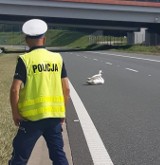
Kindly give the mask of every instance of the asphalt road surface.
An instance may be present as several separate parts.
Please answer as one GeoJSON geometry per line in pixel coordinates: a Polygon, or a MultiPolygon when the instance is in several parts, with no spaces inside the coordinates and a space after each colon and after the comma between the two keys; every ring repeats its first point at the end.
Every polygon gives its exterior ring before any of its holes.
{"type": "MultiPolygon", "coordinates": [[[[67,126],[73,161],[74,165],[109,165],[113,163],[115,165],[160,165],[160,57],[154,56],[118,53],[106,51],[101,51],[97,52],[63,52],[62,55],[64,59],[70,81],[78,95],[84,106],[82,109],[80,102],[75,108],[74,101],[77,102],[77,98],[73,94],[69,104],[67,114],[67,126]],[[102,160],[96,163],[97,157],[104,154],[104,150],[99,150],[96,146],[94,150],[89,143],[91,138],[88,138],[86,132],[88,132],[84,127],[92,122],[87,123],[88,117],[84,123],[85,115],[84,118],[79,116],[76,109],[77,109],[81,112],[84,107],[95,127],[97,133],[103,143],[104,147],[108,153],[110,159],[108,164],[102,160]],[[101,69],[103,72],[103,77],[105,80],[105,85],[87,85],[86,82],[87,78],[97,73],[101,69]]],[[[99,145],[99,141],[95,142],[94,146],[99,145]]],[[[93,134],[93,139],[97,135],[93,134]]]]}

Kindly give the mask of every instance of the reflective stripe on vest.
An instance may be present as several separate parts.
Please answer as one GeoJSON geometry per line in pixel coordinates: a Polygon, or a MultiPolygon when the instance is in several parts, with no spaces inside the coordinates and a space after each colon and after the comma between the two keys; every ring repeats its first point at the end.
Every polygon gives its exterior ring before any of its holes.
{"type": "Polygon", "coordinates": [[[23,102],[19,103],[19,107],[21,110],[22,107],[26,107],[42,103],[46,102],[49,103],[55,103],[53,104],[58,103],[63,103],[64,99],[61,95],[61,97],[56,96],[54,97],[42,97],[30,100],[26,100],[23,102]]]}
{"type": "Polygon", "coordinates": [[[20,57],[23,61],[26,67],[27,73],[26,83],[23,89],[20,90],[20,94],[18,106],[19,111],[22,116],[26,119],[33,121],[39,120],[45,118],[49,118],[53,117],[58,118],[65,117],[65,111],[64,98],[62,89],[61,76],[62,64],[63,62],[61,57],[60,54],[47,51],[46,49],[40,48],[42,49],[37,49],[25,54],[20,56],[20,57]]]}
{"type": "Polygon", "coordinates": [[[49,118],[53,118],[51,117],[56,118],[56,117],[59,118],[64,118],[65,116],[64,108],[61,107],[63,106],[45,106],[47,107],[43,107],[35,109],[34,109],[23,111],[22,110],[21,115],[26,119],[28,119],[32,121],[35,121],[39,119],[49,118]]]}

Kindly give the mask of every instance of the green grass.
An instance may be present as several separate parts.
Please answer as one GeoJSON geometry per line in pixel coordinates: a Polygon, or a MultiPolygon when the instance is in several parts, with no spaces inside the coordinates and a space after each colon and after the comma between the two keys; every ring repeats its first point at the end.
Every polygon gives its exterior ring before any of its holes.
{"type": "Polygon", "coordinates": [[[25,44],[24,35],[23,37],[22,33],[18,32],[0,32],[0,45],[20,45],[25,44]]]}
{"type": "MultiPolygon", "coordinates": [[[[63,30],[49,30],[47,34],[46,33],[47,41],[46,45],[49,46],[53,46],[54,48],[54,46],[58,47],[56,46],[64,47],[68,47],[72,48],[73,47],[77,47],[79,44],[79,42],[82,43],[82,38],[87,38],[85,34],[83,33],[71,31],[65,30],[61,31],[63,30]],[[78,44],[77,42],[78,40],[78,44]]],[[[86,45],[86,42],[85,43],[86,45]]]]}
{"type": "MultiPolygon", "coordinates": [[[[53,47],[71,47],[69,48],[82,47],[80,46],[85,47],[87,43],[88,46],[87,40],[88,42],[88,37],[85,33],[81,32],[72,31],[68,30],[59,30],[56,29],[52,30],[48,30],[47,34],[46,35],[47,39],[46,42],[46,46],[53,47]]],[[[0,37],[1,35],[0,41],[0,45],[25,45],[24,35],[22,33],[18,32],[0,32],[0,37]]]]}
{"type": "MultiPolygon", "coordinates": [[[[134,45],[132,46],[126,45],[126,39],[119,37],[115,38],[114,38],[110,36],[92,36],[93,40],[93,44],[92,42],[89,38],[90,34],[88,33],[77,31],[65,30],[53,29],[49,29],[46,35],[47,38],[46,43],[47,48],[48,47],[52,47],[53,49],[51,50],[55,50],[54,48],[58,48],[58,50],[66,49],[77,50],[111,50],[120,51],[131,52],[147,54],[152,54],[159,55],[160,53],[160,46],[154,46],[134,45]],[[108,44],[110,43],[108,39],[112,39],[113,43],[114,44],[114,41],[122,41],[122,38],[124,43],[120,43],[116,45],[99,44],[96,44],[96,40],[97,42],[104,41],[102,42],[108,41],[108,44]]],[[[24,35],[22,33],[18,32],[0,32],[0,37],[1,35],[0,41],[0,45],[25,45],[24,35]]],[[[9,49],[13,49],[10,46],[9,49]]]]}
{"type": "Polygon", "coordinates": [[[7,165],[7,162],[10,157],[12,144],[12,139],[15,133],[16,129],[12,120],[11,110],[9,102],[9,93],[10,87],[12,80],[13,75],[16,62],[16,55],[4,55],[6,56],[1,55],[0,58],[0,68],[1,72],[0,81],[0,99],[1,97],[0,106],[0,145],[1,143],[0,152],[0,165],[7,165]]]}
{"type": "Polygon", "coordinates": [[[149,54],[156,55],[160,55],[160,46],[152,46],[138,45],[134,45],[132,46],[127,46],[121,47],[117,50],[122,51],[129,52],[138,53],[149,54]]]}

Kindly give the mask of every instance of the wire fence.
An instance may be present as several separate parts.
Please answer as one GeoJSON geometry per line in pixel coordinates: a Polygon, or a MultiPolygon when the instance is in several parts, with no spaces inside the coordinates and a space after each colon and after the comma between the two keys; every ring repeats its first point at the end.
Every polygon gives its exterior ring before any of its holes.
{"type": "Polygon", "coordinates": [[[21,31],[21,25],[19,24],[13,24],[1,23],[0,26],[0,45],[20,45],[24,43],[23,35],[21,31]]]}

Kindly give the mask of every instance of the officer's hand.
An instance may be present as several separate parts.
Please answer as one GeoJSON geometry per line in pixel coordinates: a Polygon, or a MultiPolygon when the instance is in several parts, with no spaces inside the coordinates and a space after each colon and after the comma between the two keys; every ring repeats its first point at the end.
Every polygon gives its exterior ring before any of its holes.
{"type": "Polygon", "coordinates": [[[18,126],[20,125],[20,121],[24,120],[23,119],[19,113],[14,113],[13,116],[13,120],[15,125],[18,126]]]}
{"type": "Polygon", "coordinates": [[[64,124],[65,122],[65,118],[61,118],[61,124],[64,124]]]}

